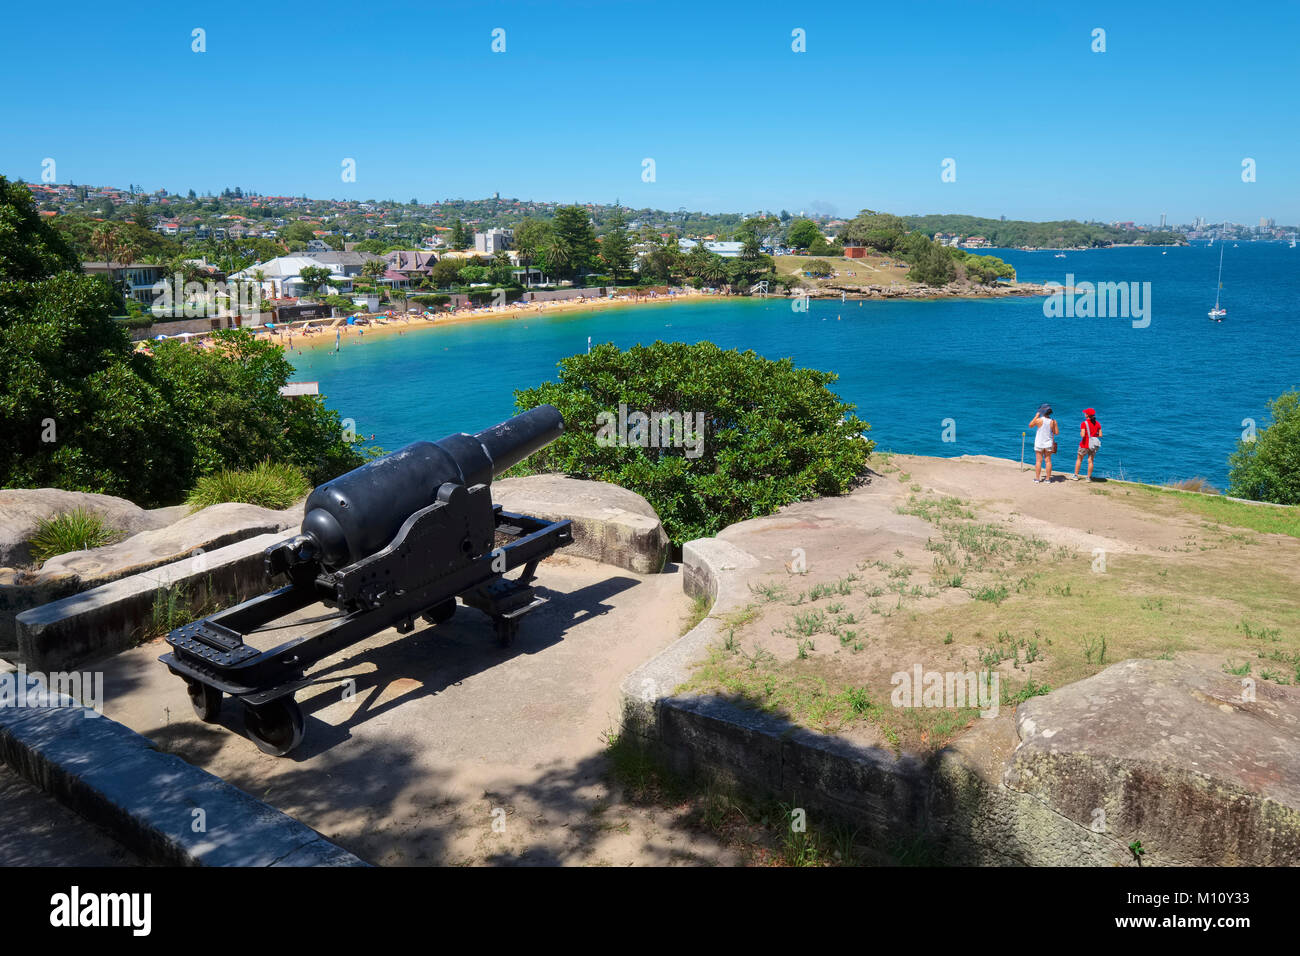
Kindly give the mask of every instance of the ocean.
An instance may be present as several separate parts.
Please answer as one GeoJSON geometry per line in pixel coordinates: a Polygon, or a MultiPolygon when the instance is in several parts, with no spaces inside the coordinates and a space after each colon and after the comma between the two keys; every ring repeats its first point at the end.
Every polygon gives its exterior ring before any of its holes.
{"type": "MultiPolygon", "coordinates": [[[[343,343],[341,353],[317,350],[291,355],[301,380],[318,382],[328,405],[356,423],[357,433],[391,451],[411,441],[479,430],[514,413],[513,391],[556,378],[559,359],[587,349],[587,339],[626,347],[659,339],[692,342],[703,340],[838,373],[837,394],[856,405],[879,449],[934,456],[978,454],[1018,459],[1026,426],[1040,403],[1051,403],[1063,428],[1056,471],[1072,470],[1082,408],[1094,406],[1105,433],[1094,474],[1153,482],[1203,476],[1222,489],[1227,485],[1227,459],[1246,429],[1267,424],[1267,400],[1300,384],[1300,249],[1271,242],[1227,244],[1223,269],[1224,322],[1206,317],[1214,302],[1220,247],[1122,248],[1065,253],[988,250],[1016,266],[1021,281],[1149,283],[1149,323],[1140,318],[1047,315],[1042,298],[918,301],[812,301],[807,312],[794,311],[788,299],[733,299],[473,322],[343,343]]],[[[1026,456],[1032,460],[1032,432],[1026,439],[1026,456]]]]}

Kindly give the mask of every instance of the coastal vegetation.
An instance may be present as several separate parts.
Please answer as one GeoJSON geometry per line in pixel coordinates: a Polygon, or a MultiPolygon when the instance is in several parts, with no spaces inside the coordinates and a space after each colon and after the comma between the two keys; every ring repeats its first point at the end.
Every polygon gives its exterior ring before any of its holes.
{"type": "Polygon", "coordinates": [[[836,374],[795,367],[791,360],[771,361],[749,351],[724,350],[709,342],[689,344],[659,341],[622,350],[608,343],[560,361],[559,380],[516,392],[516,405],[521,411],[547,402],[559,408],[568,426],[561,437],[517,468],[519,474],[562,472],[574,477],[613,483],[641,494],[656,509],[673,544],[713,534],[739,520],[769,514],[794,501],[844,493],[857,483],[874,443],[863,436],[870,426],[830,389],[836,374]]]}
{"type": "Polygon", "coordinates": [[[1291,390],[1269,402],[1270,423],[1249,440],[1242,439],[1229,459],[1229,496],[1289,505],[1300,504],[1300,391],[1291,390]]]}
{"type": "Polygon", "coordinates": [[[30,545],[33,561],[39,565],[57,555],[100,547],[113,542],[121,534],[107,525],[103,516],[84,507],[78,507],[39,520],[35,531],[31,538],[30,545]]]}
{"type": "Polygon", "coordinates": [[[175,341],[157,343],[151,355],[134,352],[127,331],[112,319],[119,295],[105,279],[82,274],[77,256],[56,230],[38,216],[27,189],[0,177],[0,380],[5,383],[0,399],[0,487],[49,487],[120,495],[147,506],[177,503],[201,476],[227,468],[248,468],[265,459],[295,465],[315,484],[362,464],[365,455],[345,439],[338,415],[317,396],[285,397],[279,393],[294,371],[279,347],[240,330],[217,331],[212,348],[196,349],[175,341]]]}
{"type": "Polygon", "coordinates": [[[1072,248],[1101,247],[1138,241],[1150,245],[1185,243],[1185,237],[1176,232],[1150,232],[1138,233],[1099,223],[1086,223],[1070,220],[1043,222],[989,219],[966,215],[927,215],[903,217],[902,221],[906,228],[919,231],[931,236],[937,233],[950,233],[962,238],[982,236],[994,246],[1010,248],[1072,248]]]}
{"type": "Polygon", "coordinates": [[[224,469],[200,478],[186,498],[191,511],[198,511],[215,504],[232,502],[245,503],[278,510],[286,509],[309,493],[312,487],[300,469],[292,465],[263,461],[248,469],[224,469]]]}
{"type": "Polygon", "coordinates": [[[991,285],[1002,279],[1015,280],[1015,269],[997,257],[975,255],[957,247],[941,245],[900,217],[871,210],[863,210],[839,231],[838,240],[845,245],[863,246],[880,253],[898,258],[911,266],[907,278],[911,281],[931,286],[941,286],[957,280],[976,285],[991,285]]]}

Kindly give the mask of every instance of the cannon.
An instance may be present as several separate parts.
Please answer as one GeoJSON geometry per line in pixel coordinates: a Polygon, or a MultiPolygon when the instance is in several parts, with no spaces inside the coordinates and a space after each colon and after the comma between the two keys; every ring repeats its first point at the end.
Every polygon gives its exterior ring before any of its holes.
{"type": "Polygon", "coordinates": [[[259,596],[171,631],[166,639],[171,650],[158,659],[184,681],[197,717],[206,722],[217,722],[225,695],[241,701],[247,734],[263,752],[283,757],[304,739],[304,717],[293,695],[311,682],[306,669],[343,648],[390,627],[408,635],[419,617],[433,626],[451,619],[459,601],[490,616],[501,645],[513,643],[522,617],[546,602],[531,586],[539,562],[572,541],[571,524],[507,512],[490,500],[491,479],[557,438],[565,425],[556,408],[545,404],[471,436],[460,432],[436,442],[419,441],[318,486],[306,500],[300,533],[267,547],[263,558],[269,580],[285,582],[259,596]],[[293,627],[297,636],[265,650],[247,639],[293,627]],[[311,605],[322,605],[333,613],[304,616],[311,605]],[[519,576],[506,578],[508,572],[521,568],[519,576]]]}

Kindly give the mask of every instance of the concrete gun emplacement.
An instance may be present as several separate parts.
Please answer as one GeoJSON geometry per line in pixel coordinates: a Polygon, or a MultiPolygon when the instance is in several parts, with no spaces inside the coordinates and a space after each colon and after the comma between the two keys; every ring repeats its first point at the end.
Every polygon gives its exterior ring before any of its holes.
{"type": "Polygon", "coordinates": [[[338,650],[392,627],[410,634],[418,617],[434,625],[452,618],[459,601],[490,616],[502,646],[512,643],[522,617],[545,602],[531,587],[538,563],[572,541],[571,524],[505,512],[490,499],[491,479],[561,436],[565,422],[554,406],[542,405],[474,435],[459,433],[435,442],[419,441],[318,486],[308,497],[300,533],[265,550],[267,577],[288,582],[255,598],[173,630],[166,639],[172,650],[159,659],[185,683],[197,716],[208,723],[218,720],[224,694],[241,700],[248,735],[262,751],[281,757],[302,743],[305,720],[293,694],[311,682],[305,670],[338,650]],[[264,651],[246,642],[248,636],[294,627],[300,634],[264,651]],[[334,612],[304,619],[298,612],[320,603],[334,612]],[[510,580],[504,574],[519,568],[523,573],[510,580]]]}

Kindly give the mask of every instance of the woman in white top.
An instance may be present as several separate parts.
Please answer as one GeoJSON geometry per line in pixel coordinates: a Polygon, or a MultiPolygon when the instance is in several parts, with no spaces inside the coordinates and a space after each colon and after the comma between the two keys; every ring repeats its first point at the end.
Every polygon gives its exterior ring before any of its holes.
{"type": "Polygon", "coordinates": [[[1035,482],[1050,482],[1052,475],[1052,456],[1056,450],[1056,436],[1059,432],[1059,424],[1052,418],[1053,410],[1049,405],[1042,405],[1028,427],[1037,429],[1035,437],[1035,482]],[[1044,462],[1046,466],[1046,476],[1042,475],[1044,462]]]}

